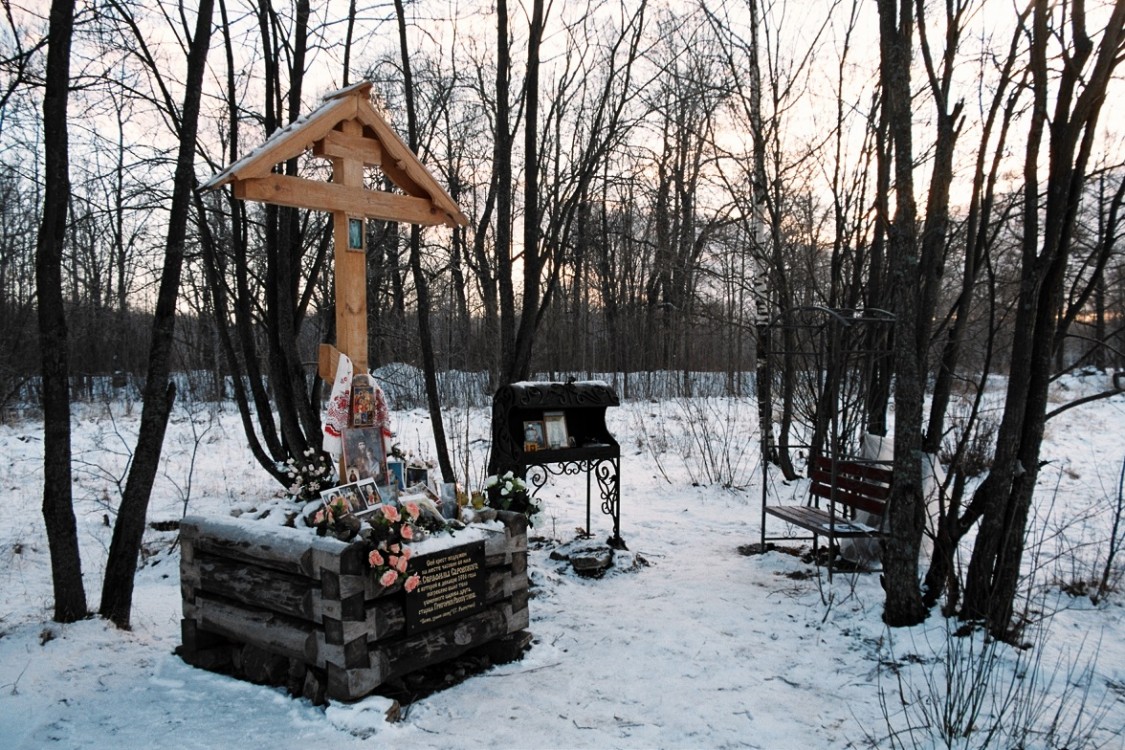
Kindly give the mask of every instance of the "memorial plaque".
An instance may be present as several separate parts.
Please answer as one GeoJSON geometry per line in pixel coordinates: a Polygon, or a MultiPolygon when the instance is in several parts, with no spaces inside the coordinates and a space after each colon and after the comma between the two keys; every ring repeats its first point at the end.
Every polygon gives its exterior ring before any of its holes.
{"type": "Polygon", "coordinates": [[[410,572],[420,575],[420,583],[414,591],[405,594],[406,634],[411,634],[427,630],[451,621],[463,619],[483,608],[486,586],[484,571],[484,542],[481,541],[410,559],[410,572]]]}

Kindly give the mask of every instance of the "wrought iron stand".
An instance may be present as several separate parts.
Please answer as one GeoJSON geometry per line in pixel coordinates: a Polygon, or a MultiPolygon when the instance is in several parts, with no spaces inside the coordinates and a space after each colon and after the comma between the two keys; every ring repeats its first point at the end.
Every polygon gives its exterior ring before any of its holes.
{"type": "Polygon", "coordinates": [[[526,478],[533,489],[531,494],[535,496],[545,484],[550,476],[573,476],[586,472],[586,515],[585,536],[592,536],[591,527],[591,475],[597,481],[601,505],[601,512],[613,518],[613,535],[610,540],[611,545],[621,549],[626,548],[620,536],[620,516],[619,457],[575,460],[549,464],[534,464],[527,468],[526,478]]]}
{"type": "Polygon", "coordinates": [[[605,408],[621,404],[617,395],[607,384],[597,381],[571,382],[523,382],[501,387],[494,396],[492,424],[493,442],[489,465],[490,473],[499,475],[510,470],[528,481],[533,496],[539,492],[551,476],[576,476],[586,472],[586,534],[591,536],[592,478],[597,482],[602,513],[613,518],[613,533],[607,543],[618,549],[626,548],[620,533],[620,446],[607,429],[605,423],[605,408]],[[524,441],[528,424],[544,420],[544,412],[562,413],[571,445],[534,450],[524,441]]]}

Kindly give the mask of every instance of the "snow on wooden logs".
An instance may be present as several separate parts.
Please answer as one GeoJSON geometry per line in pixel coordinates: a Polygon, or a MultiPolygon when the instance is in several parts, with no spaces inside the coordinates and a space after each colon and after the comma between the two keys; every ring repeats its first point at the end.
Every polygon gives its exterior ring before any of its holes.
{"type": "MultiPolygon", "coordinates": [[[[364,697],[386,682],[485,645],[515,644],[511,658],[528,642],[527,521],[521,514],[499,513],[498,520],[474,539],[448,549],[471,551],[475,590],[453,589],[451,594],[469,602],[464,617],[449,609],[430,624],[406,609],[407,596],[400,585],[381,588],[367,566],[365,546],[258,521],[190,516],[181,521],[182,657],[189,663],[207,669],[233,673],[250,681],[287,685],[291,692],[321,703],[326,697],[348,701],[364,697]]],[[[426,557],[417,550],[411,568],[426,557]]]]}

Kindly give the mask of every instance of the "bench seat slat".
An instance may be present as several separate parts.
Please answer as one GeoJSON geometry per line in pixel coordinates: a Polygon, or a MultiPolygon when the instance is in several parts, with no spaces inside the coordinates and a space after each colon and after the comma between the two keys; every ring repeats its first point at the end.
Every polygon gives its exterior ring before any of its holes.
{"type": "Polygon", "coordinates": [[[814,507],[793,505],[791,506],[766,506],[766,512],[792,524],[823,536],[833,536],[839,538],[866,537],[879,533],[854,528],[847,519],[837,516],[835,520],[835,529],[831,528],[832,519],[828,511],[814,507]]]}

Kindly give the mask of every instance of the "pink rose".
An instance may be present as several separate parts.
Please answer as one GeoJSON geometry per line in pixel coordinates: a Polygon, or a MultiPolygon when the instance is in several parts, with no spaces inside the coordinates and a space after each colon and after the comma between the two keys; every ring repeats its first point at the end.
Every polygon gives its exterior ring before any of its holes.
{"type": "Polygon", "coordinates": [[[395,583],[398,577],[398,573],[394,570],[388,570],[383,573],[379,580],[380,586],[389,587],[395,583]]]}
{"type": "Polygon", "coordinates": [[[404,546],[402,550],[402,557],[407,560],[411,559],[412,553],[412,549],[408,546],[404,546]]]}
{"type": "Polygon", "coordinates": [[[401,552],[401,546],[396,543],[389,546],[389,551],[393,553],[397,554],[401,552]]]}
{"type": "Polygon", "coordinates": [[[414,574],[407,578],[404,584],[404,587],[407,592],[412,592],[420,583],[420,577],[418,574],[414,574]]]}
{"type": "Polygon", "coordinates": [[[405,508],[407,512],[410,516],[412,520],[416,520],[420,514],[420,509],[416,502],[411,501],[405,504],[405,508]]]}
{"type": "Polygon", "coordinates": [[[314,515],[312,519],[312,525],[319,525],[324,522],[325,518],[325,513],[324,509],[322,509],[317,511],[314,515]]]}
{"type": "Polygon", "coordinates": [[[398,510],[395,506],[387,504],[382,506],[382,513],[385,518],[392,523],[398,521],[400,517],[398,510]]]}
{"type": "Polygon", "coordinates": [[[368,558],[370,567],[374,568],[382,566],[384,563],[384,559],[378,550],[372,550],[370,553],[368,558]]]}
{"type": "Polygon", "coordinates": [[[413,539],[414,534],[411,525],[404,524],[400,530],[400,534],[403,539],[408,541],[413,539]]]}
{"type": "Polygon", "coordinates": [[[405,574],[406,572],[408,563],[405,557],[400,557],[393,563],[393,567],[401,573],[405,574]]]}

